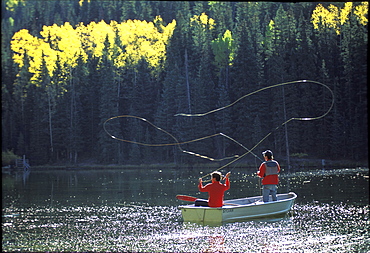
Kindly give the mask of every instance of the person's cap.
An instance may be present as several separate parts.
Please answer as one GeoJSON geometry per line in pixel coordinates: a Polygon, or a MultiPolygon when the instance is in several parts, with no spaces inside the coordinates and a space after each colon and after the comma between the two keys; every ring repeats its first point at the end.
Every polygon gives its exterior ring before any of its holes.
{"type": "Polygon", "coordinates": [[[267,150],[263,152],[262,153],[263,156],[267,156],[272,157],[273,155],[272,151],[271,150],[267,150]]]}

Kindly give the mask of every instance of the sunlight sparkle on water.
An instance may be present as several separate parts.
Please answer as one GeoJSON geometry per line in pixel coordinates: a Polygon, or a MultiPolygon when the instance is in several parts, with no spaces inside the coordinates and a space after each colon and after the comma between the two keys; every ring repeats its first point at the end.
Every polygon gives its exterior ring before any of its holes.
{"type": "MultiPolygon", "coordinates": [[[[68,189],[63,196],[60,191],[64,188],[59,189],[60,199],[54,196],[54,202],[45,203],[44,199],[50,199],[50,192],[43,190],[46,194],[38,203],[20,204],[20,200],[14,197],[22,194],[5,193],[5,199],[9,204],[3,208],[2,227],[3,236],[2,245],[3,251],[138,251],[214,252],[216,251],[257,252],[364,252],[370,251],[369,216],[369,206],[365,204],[366,198],[353,198],[355,204],[348,204],[348,198],[344,198],[350,191],[363,194],[368,188],[368,171],[362,169],[352,170],[343,169],[340,177],[337,171],[301,172],[282,175],[280,188],[284,188],[288,179],[289,186],[298,193],[297,202],[286,217],[269,219],[244,221],[215,225],[199,224],[182,221],[181,214],[177,207],[178,201],[173,197],[176,191],[171,186],[182,187],[180,193],[190,189],[187,184],[189,180],[181,181],[183,177],[175,173],[168,173],[163,169],[159,177],[157,169],[151,181],[144,183],[134,192],[127,196],[134,196],[131,200],[106,204],[114,195],[111,190],[106,196],[101,193],[117,185],[116,190],[120,199],[127,188],[121,189],[121,181],[128,176],[118,172],[104,182],[111,182],[107,188],[101,188],[102,183],[96,188],[99,195],[88,196],[86,203],[82,204],[79,192],[81,188],[71,194],[72,188],[68,189]],[[339,195],[324,194],[328,189],[327,185],[333,185],[329,189],[339,185],[346,185],[345,189],[333,189],[339,195]],[[164,191],[153,193],[160,198],[145,202],[155,189],[160,189],[164,191]],[[66,203],[61,199],[73,195],[77,198],[66,203]],[[365,182],[354,186],[353,181],[365,182]],[[159,204],[153,204],[156,200],[159,204]]],[[[258,183],[244,173],[235,172],[233,182],[236,189],[232,194],[243,194],[247,191],[252,194],[258,183]],[[245,190],[240,192],[237,188],[245,190]]],[[[96,194],[91,186],[86,186],[91,188],[91,194],[96,194]]],[[[78,183],[83,184],[83,176],[78,183]]],[[[88,171],[84,176],[92,174],[88,171]]],[[[139,178],[140,174],[133,177],[139,178]]],[[[91,185],[96,185],[94,180],[91,185]]]]}

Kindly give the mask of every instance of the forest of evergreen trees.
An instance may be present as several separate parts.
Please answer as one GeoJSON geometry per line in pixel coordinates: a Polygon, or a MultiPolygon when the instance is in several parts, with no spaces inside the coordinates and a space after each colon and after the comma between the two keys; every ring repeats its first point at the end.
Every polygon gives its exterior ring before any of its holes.
{"type": "MultiPolygon", "coordinates": [[[[133,117],[122,117],[107,122],[106,127],[117,138],[139,143],[156,144],[174,143],[174,139],[151,125],[148,121],[171,134],[181,143],[217,133],[224,133],[250,149],[272,131],[271,135],[252,150],[259,156],[264,149],[271,149],[279,160],[288,155],[305,155],[309,158],[368,161],[367,89],[367,20],[368,2],[335,2],[331,3],[305,2],[233,2],[177,1],[25,0],[4,0],[2,4],[2,58],[2,151],[11,150],[19,156],[26,155],[32,165],[90,162],[107,164],[201,163],[209,161],[182,152],[177,146],[160,146],[154,147],[119,141],[109,136],[104,130],[103,123],[112,116],[130,115],[142,118],[146,121],[133,117]],[[174,115],[181,113],[203,113],[228,105],[242,96],[262,88],[281,83],[304,79],[324,83],[334,92],[335,101],[332,110],[323,118],[310,121],[292,121],[282,126],[287,119],[294,117],[313,117],[321,115],[331,106],[331,94],[322,86],[311,83],[280,86],[254,94],[223,110],[201,117],[183,117],[174,115]]],[[[182,145],[181,149],[216,158],[246,153],[245,149],[221,135],[182,145]]]]}

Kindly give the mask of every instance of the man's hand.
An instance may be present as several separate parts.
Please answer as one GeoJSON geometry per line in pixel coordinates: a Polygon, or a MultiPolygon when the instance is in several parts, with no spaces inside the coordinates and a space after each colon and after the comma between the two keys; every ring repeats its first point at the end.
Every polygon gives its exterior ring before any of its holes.
{"type": "Polygon", "coordinates": [[[224,179],[229,178],[229,177],[231,173],[232,172],[228,172],[225,176],[224,179]]]}
{"type": "Polygon", "coordinates": [[[202,183],[202,178],[199,178],[199,182],[202,183]]]}

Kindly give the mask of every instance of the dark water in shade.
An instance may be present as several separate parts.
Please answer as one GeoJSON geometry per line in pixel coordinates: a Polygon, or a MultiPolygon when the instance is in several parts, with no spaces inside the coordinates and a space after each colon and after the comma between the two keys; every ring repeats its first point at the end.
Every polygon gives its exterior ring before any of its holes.
{"type": "MultiPolygon", "coordinates": [[[[206,194],[197,192],[197,178],[212,171],[201,169],[151,169],[60,171],[32,171],[28,174],[19,173],[11,175],[2,174],[2,251],[128,251],[211,252],[366,252],[370,252],[369,189],[369,170],[365,168],[353,168],[351,169],[306,171],[280,175],[279,193],[294,191],[298,197],[291,211],[283,218],[241,221],[210,226],[210,225],[183,222],[177,206],[186,203],[175,199],[176,194],[184,194],[205,198],[206,194]]],[[[260,195],[259,180],[250,172],[239,169],[233,169],[231,179],[231,187],[224,199],[260,195]]]]}

